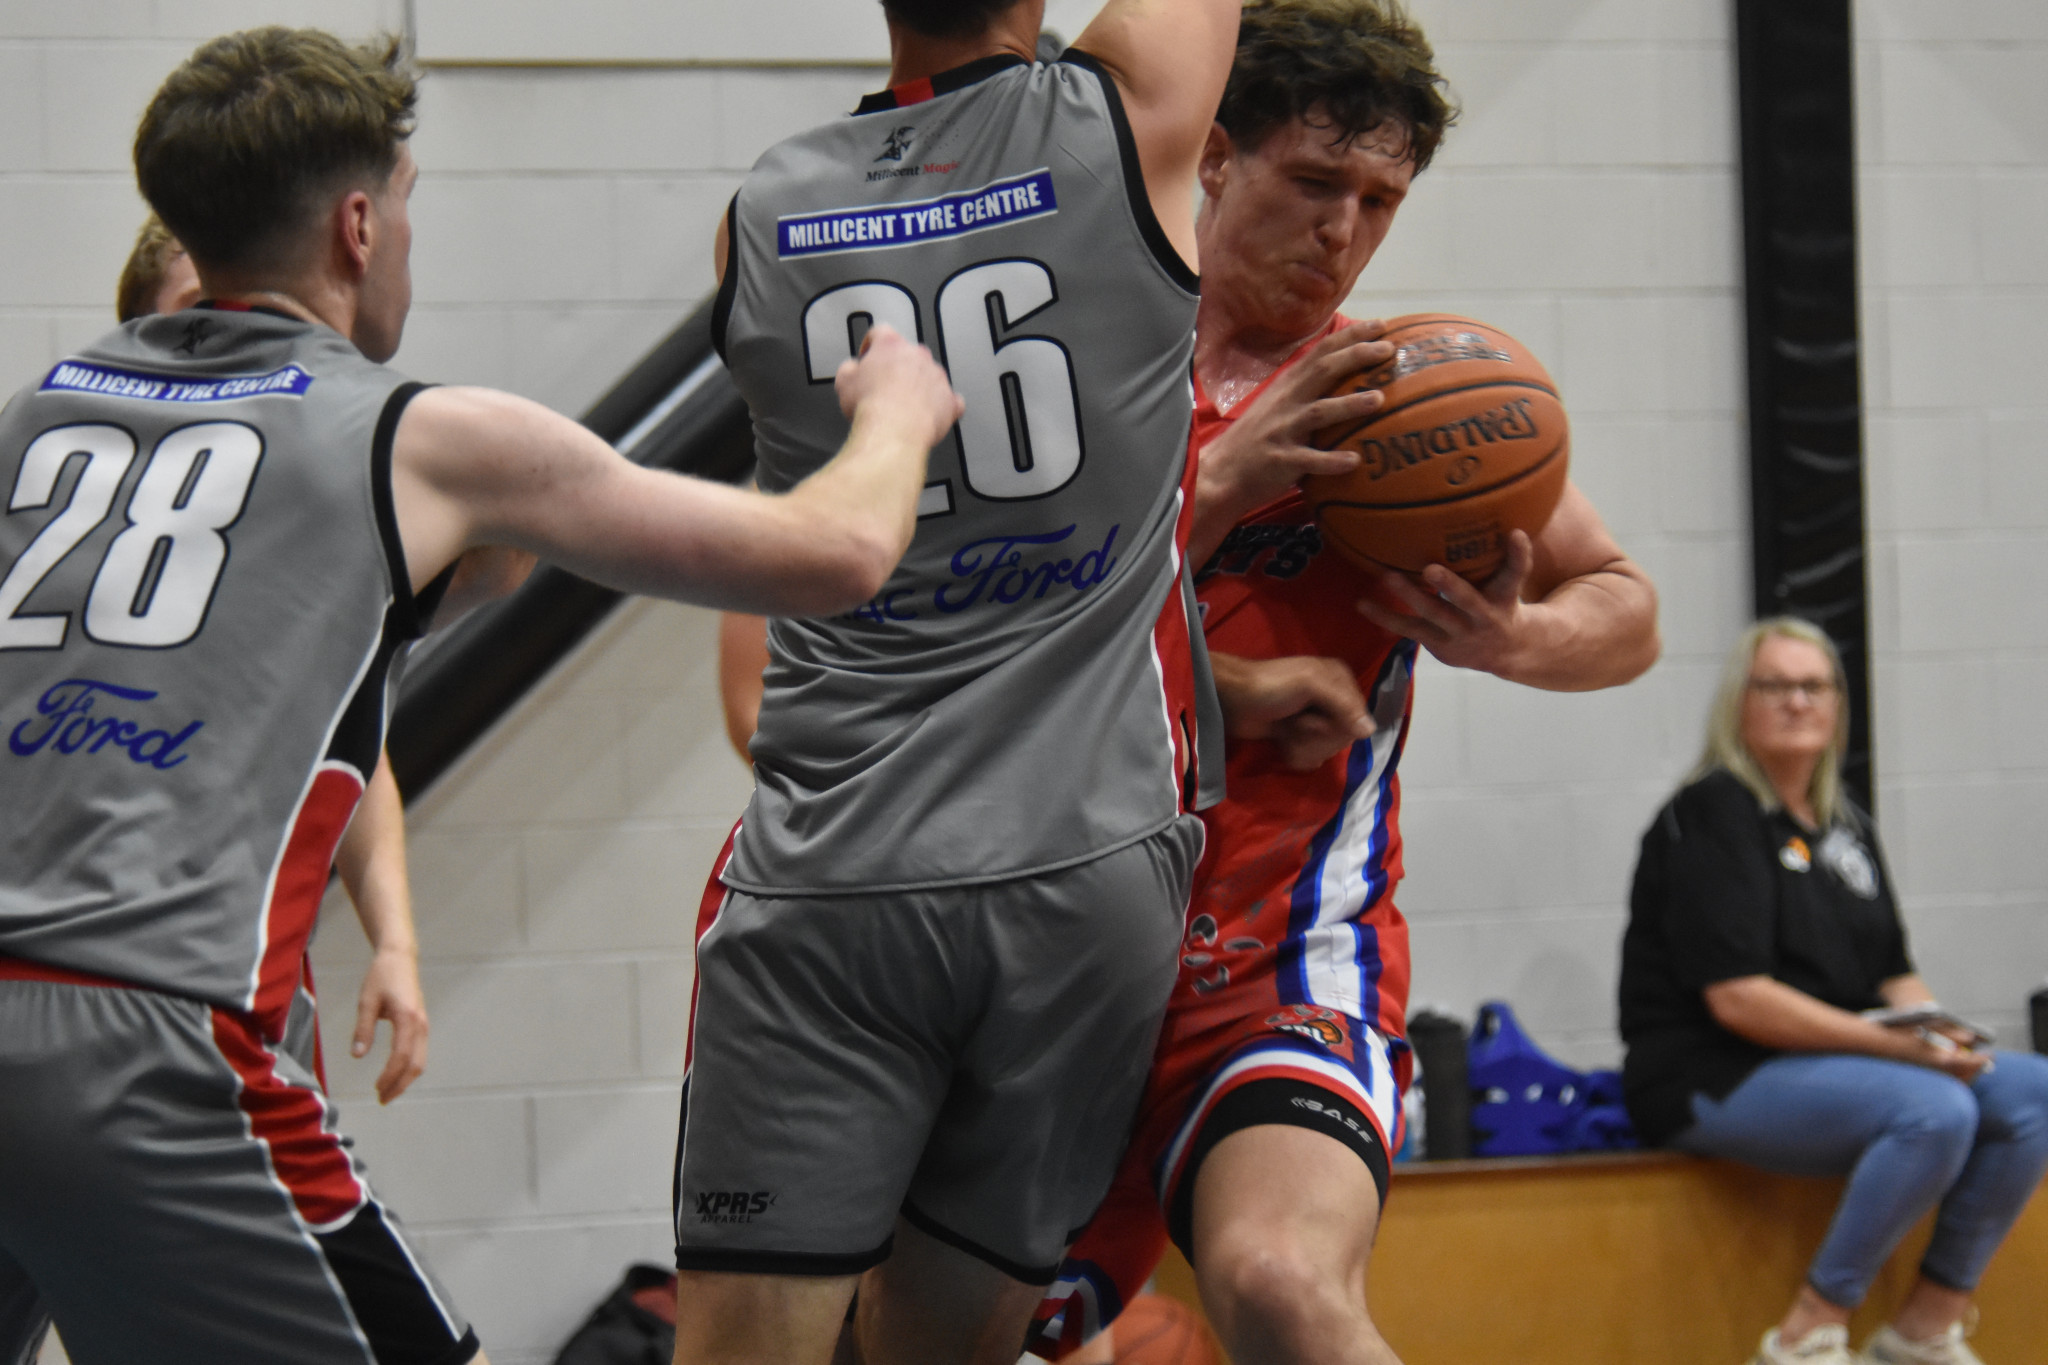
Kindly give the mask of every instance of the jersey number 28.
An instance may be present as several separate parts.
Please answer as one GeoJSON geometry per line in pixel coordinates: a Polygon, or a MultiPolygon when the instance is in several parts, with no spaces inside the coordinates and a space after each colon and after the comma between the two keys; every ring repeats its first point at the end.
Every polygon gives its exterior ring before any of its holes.
{"type": "MultiPolygon", "coordinates": [[[[208,422],[173,430],[160,439],[127,501],[125,528],[113,537],[85,597],[83,623],[88,636],[98,643],[141,648],[171,648],[190,641],[202,627],[229,556],[224,531],[240,517],[262,456],[263,440],[255,429],[237,422],[208,422]]],[[[60,649],[68,634],[71,612],[22,615],[21,609],[32,592],[107,516],[139,449],[133,435],[119,426],[81,423],[47,430],[27,447],[8,504],[9,514],[48,507],[63,472],[76,456],[86,460],[66,505],[28,545],[0,583],[0,649],[60,649]]]]}

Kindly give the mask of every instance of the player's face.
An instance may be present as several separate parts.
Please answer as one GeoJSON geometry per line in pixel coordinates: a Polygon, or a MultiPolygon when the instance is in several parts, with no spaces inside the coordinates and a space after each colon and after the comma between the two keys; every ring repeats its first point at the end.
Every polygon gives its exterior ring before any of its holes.
{"type": "Polygon", "coordinates": [[[1349,140],[1333,136],[1333,128],[1313,115],[1289,121],[1253,150],[1236,146],[1221,128],[1213,128],[1200,171],[1207,199],[1200,221],[1200,250],[1206,290],[1215,273],[1238,309],[1255,308],[1262,316],[1244,319],[1288,336],[1304,336],[1320,327],[1342,303],[1387,234],[1414,176],[1405,129],[1389,126],[1349,140]]]}
{"type": "Polygon", "coordinates": [[[1768,635],[1759,644],[1752,663],[1742,711],[1743,740],[1752,753],[1764,761],[1818,758],[1835,734],[1841,698],[1836,688],[1832,667],[1825,652],[1807,641],[1768,635]]]}
{"type": "Polygon", "coordinates": [[[389,359],[398,349],[411,300],[409,199],[417,178],[417,167],[407,146],[401,145],[398,162],[387,184],[371,198],[371,219],[374,229],[373,246],[361,288],[353,340],[366,357],[378,363],[389,359]]]}

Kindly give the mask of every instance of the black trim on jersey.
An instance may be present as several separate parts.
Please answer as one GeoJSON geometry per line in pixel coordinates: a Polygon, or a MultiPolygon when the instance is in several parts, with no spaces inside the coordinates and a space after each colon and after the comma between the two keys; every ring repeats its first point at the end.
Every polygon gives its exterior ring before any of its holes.
{"type": "Polygon", "coordinates": [[[459,560],[448,566],[427,585],[415,595],[415,610],[424,631],[432,629],[432,624],[458,571],[459,560]]]}
{"type": "Polygon", "coordinates": [[[1373,1176],[1383,1208],[1390,1184],[1390,1159],[1370,1119],[1347,1096],[1295,1076],[1278,1076],[1248,1082],[1218,1101],[1195,1136],[1181,1176],[1167,1201],[1167,1221],[1170,1238],[1193,1265],[1192,1210],[1193,1191],[1201,1164],[1218,1143],[1240,1130],[1265,1125],[1300,1127],[1331,1136],[1359,1155],[1373,1176]],[[1321,1113],[1295,1103],[1297,1099],[1310,1100],[1321,1106],[1321,1113]]]}
{"type": "Polygon", "coordinates": [[[1154,211],[1135,142],[1115,79],[1096,57],[1078,48],[1069,48],[1059,60],[1092,72],[1101,84],[1117,139],[1128,198],[1142,238],[1169,279],[1190,294],[1200,294],[1200,277],[1189,268],[1167,236],[1154,211]]]}
{"type": "Polygon", "coordinates": [[[343,1227],[313,1235],[379,1365],[462,1365],[476,1357],[481,1346],[473,1329],[457,1337],[414,1261],[388,1224],[378,1203],[368,1202],[343,1227]]]}
{"type": "MultiPolygon", "coordinates": [[[[930,77],[933,98],[963,89],[1011,67],[1032,64],[1011,52],[984,57],[930,77]]],[[[914,106],[902,104],[894,87],[864,96],[854,111],[855,116],[914,106]]]]}
{"type": "Polygon", "coordinates": [[[676,1248],[676,1268],[680,1271],[698,1271],[819,1277],[837,1277],[861,1274],[888,1259],[893,1247],[893,1235],[872,1251],[849,1254],[782,1252],[739,1249],[676,1248]]]}
{"type": "Polygon", "coordinates": [[[1048,1286],[1057,1278],[1059,1263],[1039,1267],[1027,1266],[1004,1257],[945,1226],[907,1202],[901,1206],[900,1213],[905,1222],[929,1236],[988,1264],[1011,1278],[1027,1285],[1048,1286]]]}
{"type": "Polygon", "coordinates": [[[736,192],[729,202],[726,213],[727,235],[727,253],[724,271],[716,293],[710,323],[710,334],[713,347],[722,362],[729,363],[727,352],[727,332],[737,292],[739,233],[736,192]]]}
{"type": "Polygon", "coordinates": [[[411,586],[410,574],[396,518],[391,479],[395,430],[407,405],[429,385],[408,381],[392,391],[375,425],[371,451],[371,489],[376,520],[386,557],[392,588],[395,623],[406,639],[416,639],[425,631],[411,586]]]}
{"type": "Polygon", "coordinates": [[[258,304],[225,304],[213,299],[204,299],[189,306],[192,308],[234,313],[259,313],[303,324],[307,322],[305,318],[275,307],[258,304]]]}

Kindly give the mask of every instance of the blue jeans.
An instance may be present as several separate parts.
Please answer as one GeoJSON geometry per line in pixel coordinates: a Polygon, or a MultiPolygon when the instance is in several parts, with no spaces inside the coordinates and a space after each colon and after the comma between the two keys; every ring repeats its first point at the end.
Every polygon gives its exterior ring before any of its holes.
{"type": "Polygon", "coordinates": [[[1999,1051],[1994,1068],[1967,1087],[1943,1073],[1901,1062],[1844,1054],[1788,1054],[1763,1063],[1721,1102],[1697,1093],[1691,1101],[1696,1120],[1671,1145],[1700,1155],[1722,1157],[1790,1175],[1848,1175],[1847,1186],[1807,1280],[1830,1303],[1854,1308],[1895,1246],[1930,1207],[1941,1206],[1932,1241],[1921,1264],[1922,1276],[1951,1289],[1970,1292],[2048,1168],[2048,1057],[1999,1051]]]}

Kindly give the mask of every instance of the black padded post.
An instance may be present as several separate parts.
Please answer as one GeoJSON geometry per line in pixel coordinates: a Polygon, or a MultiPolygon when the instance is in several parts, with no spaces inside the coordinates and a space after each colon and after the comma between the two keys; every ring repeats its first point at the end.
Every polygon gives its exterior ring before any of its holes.
{"type": "MultiPolygon", "coordinates": [[[[408,800],[426,789],[621,603],[624,595],[544,563],[514,594],[477,610],[419,646],[407,667],[386,743],[399,786],[408,800]]],[[[596,403],[582,421],[615,445],[651,421],[628,454],[641,464],[733,483],[747,477],[753,466],[751,427],[744,403],[712,351],[709,303],[697,309],[596,403]]]]}
{"type": "Polygon", "coordinates": [[[1848,676],[1852,726],[1844,776],[1855,798],[1868,805],[1873,793],[1856,238],[1853,70],[1850,0],[1736,0],[1746,266],[1747,340],[1755,611],[1760,615],[1795,614],[1820,624],[1842,653],[1848,676]]]}

